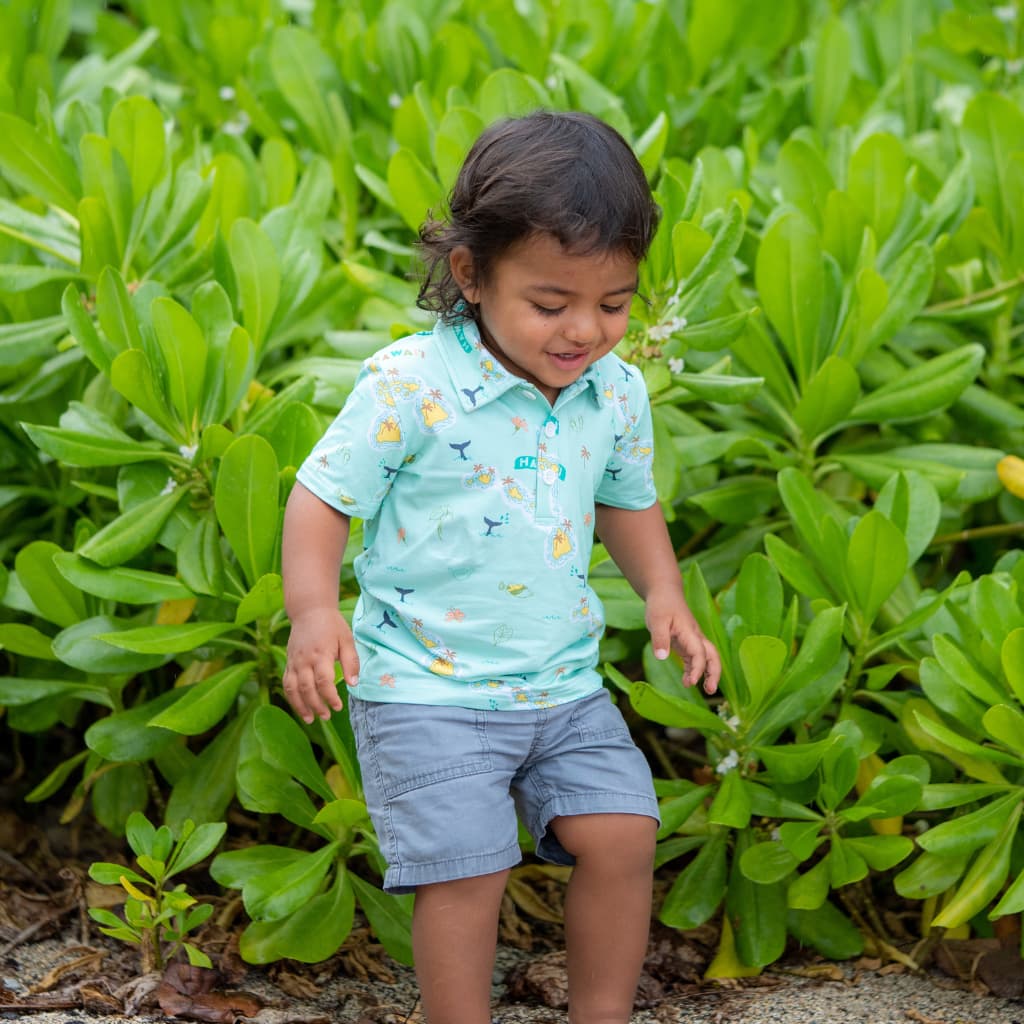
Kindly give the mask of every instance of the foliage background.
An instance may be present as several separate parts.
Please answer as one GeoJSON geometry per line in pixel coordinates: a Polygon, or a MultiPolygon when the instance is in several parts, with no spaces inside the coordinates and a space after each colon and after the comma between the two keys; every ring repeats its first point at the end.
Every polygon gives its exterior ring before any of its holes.
{"type": "MultiPolygon", "coordinates": [[[[427,209],[441,205],[469,143],[489,120],[541,106],[587,109],[631,139],[665,212],[622,349],[645,372],[657,420],[656,480],[696,613],[725,656],[721,699],[705,703],[649,656],[639,603],[599,549],[592,577],[607,610],[606,672],[657,767],[664,814],[659,860],[673,882],[658,912],[668,925],[692,928],[724,909],[723,971],[772,963],[791,937],[838,957],[891,946],[876,906],[892,890],[923,902],[922,926],[986,928],[1024,908],[1021,814],[1024,735],[1024,572],[1017,547],[1024,507],[1021,292],[1024,281],[1024,20],[1017,5],[970,0],[729,0],[591,0],[302,2],[9,0],[0,10],[0,624],[4,745],[10,777],[27,803],[56,802],[66,823],[88,814],[119,835],[137,810],[172,827],[220,822],[238,805],[263,817],[266,843],[229,834],[211,868],[217,883],[241,890],[250,920],[241,945],[248,960],[323,959],[346,937],[357,901],[395,957],[408,959],[408,901],[385,898],[345,716],[306,728],[283,712],[278,688],[286,634],[279,573],[280,514],[295,472],[372,351],[427,323],[414,303],[412,238],[427,209]]],[[[346,565],[340,597],[351,609],[355,584],[346,565]]]]}

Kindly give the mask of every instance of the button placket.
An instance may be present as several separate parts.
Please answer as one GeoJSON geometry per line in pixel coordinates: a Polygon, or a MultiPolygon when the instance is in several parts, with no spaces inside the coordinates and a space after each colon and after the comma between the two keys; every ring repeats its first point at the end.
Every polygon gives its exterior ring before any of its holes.
{"type": "Polygon", "coordinates": [[[550,414],[542,425],[538,435],[538,449],[537,453],[538,475],[537,519],[553,521],[557,519],[556,488],[559,476],[558,468],[559,464],[557,439],[560,429],[558,419],[550,414]]]}

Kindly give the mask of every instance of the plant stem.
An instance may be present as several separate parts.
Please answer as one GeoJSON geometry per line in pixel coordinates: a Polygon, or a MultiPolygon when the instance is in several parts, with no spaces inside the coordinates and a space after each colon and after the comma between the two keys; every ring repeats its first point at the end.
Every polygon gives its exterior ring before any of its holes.
{"type": "Polygon", "coordinates": [[[993,298],[1011,291],[1024,284],[1024,273],[1015,278],[998,284],[984,290],[928,306],[922,311],[924,315],[958,309],[986,299],[993,298]]]}
{"type": "Polygon", "coordinates": [[[929,549],[952,543],[962,543],[980,538],[1024,534],[1024,522],[991,525],[967,529],[953,533],[934,537],[928,546],[929,549]]]}

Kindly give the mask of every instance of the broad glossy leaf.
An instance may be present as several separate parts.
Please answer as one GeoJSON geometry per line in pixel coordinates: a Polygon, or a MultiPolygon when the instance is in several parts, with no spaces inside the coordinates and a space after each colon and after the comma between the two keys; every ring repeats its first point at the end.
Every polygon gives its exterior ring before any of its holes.
{"type": "Polygon", "coordinates": [[[176,734],[164,729],[149,726],[149,719],[180,698],[180,692],[170,691],[130,710],[115,713],[97,721],[85,731],[85,741],[89,748],[102,756],[105,760],[123,762],[149,760],[162,748],[177,740],[176,734]]]}
{"type": "Polygon", "coordinates": [[[962,144],[971,158],[971,167],[979,200],[991,213],[996,225],[1005,238],[1008,234],[1009,221],[1013,207],[1008,177],[1010,153],[1021,148],[1021,140],[1024,136],[1024,114],[1010,97],[992,92],[982,92],[975,96],[964,111],[961,127],[962,144]]]}
{"type": "Polygon", "coordinates": [[[242,662],[224,669],[186,689],[183,696],[176,703],[153,718],[150,724],[186,735],[199,735],[216,725],[230,709],[243,685],[252,677],[255,666],[255,662],[242,662]]]}
{"type": "Polygon", "coordinates": [[[741,641],[738,654],[740,663],[749,692],[751,714],[757,714],[771,695],[784,669],[788,651],[784,642],[775,636],[752,635],[746,637],[741,641]]]}
{"type": "Polygon", "coordinates": [[[252,585],[262,576],[273,570],[274,553],[278,530],[278,464],[272,448],[265,439],[252,435],[244,435],[236,440],[224,455],[218,472],[215,493],[215,506],[217,519],[241,566],[247,581],[252,585]]]}
{"type": "Polygon", "coordinates": [[[906,836],[883,835],[860,837],[848,837],[845,841],[848,847],[856,851],[868,864],[873,871],[887,871],[910,855],[914,849],[914,842],[906,836]]]}
{"type": "Polygon", "coordinates": [[[439,212],[443,196],[440,183],[412,150],[403,147],[397,150],[390,158],[387,171],[387,183],[400,215],[411,229],[417,230],[431,210],[439,212]]]}
{"type": "Polygon", "coordinates": [[[908,553],[905,539],[901,531],[880,512],[871,509],[858,523],[850,539],[846,554],[846,573],[851,589],[850,597],[866,623],[873,622],[882,605],[891,595],[902,579],[908,568],[908,553]]]}
{"type": "Polygon", "coordinates": [[[998,704],[986,711],[982,720],[984,728],[989,735],[1012,751],[1019,752],[1024,749],[1024,714],[1015,706],[1007,704],[998,704]]]}
{"type": "Polygon", "coordinates": [[[79,549],[77,554],[104,567],[112,567],[129,560],[153,543],[159,535],[186,492],[185,488],[178,487],[168,493],[149,498],[132,507],[87,540],[79,549]]]}
{"type": "Polygon", "coordinates": [[[984,360],[985,349],[979,344],[970,344],[935,357],[919,366],[909,369],[898,378],[872,392],[857,403],[849,417],[855,421],[870,423],[907,421],[930,415],[945,408],[958,398],[967,386],[976,378],[984,360]]]}
{"type": "Polygon", "coordinates": [[[838,356],[829,356],[816,371],[804,387],[799,401],[793,411],[793,417],[806,439],[812,441],[828,431],[847,418],[854,407],[860,394],[860,380],[853,367],[845,360],[838,356]]]}
{"type": "Polygon", "coordinates": [[[207,344],[201,330],[192,315],[181,305],[169,298],[158,298],[152,304],[150,311],[153,327],[164,361],[170,398],[189,436],[193,436],[198,425],[196,421],[202,393],[206,364],[207,344]]]}
{"type": "Polygon", "coordinates": [[[269,42],[269,65],[273,80],[295,114],[306,128],[315,146],[321,153],[331,154],[338,143],[344,141],[340,136],[339,128],[326,101],[326,91],[334,84],[335,72],[328,57],[314,34],[304,29],[292,26],[281,26],[272,31],[269,42]]]}
{"type": "Polygon", "coordinates": [[[795,369],[801,387],[808,381],[818,365],[819,355],[819,333],[824,291],[824,271],[821,245],[813,226],[799,213],[787,213],[778,218],[765,233],[758,251],[755,272],[755,281],[766,315],[775,329],[795,369]]]}
{"type": "Polygon", "coordinates": [[[909,564],[913,565],[922,555],[935,534],[941,515],[941,502],[934,486],[925,478],[911,469],[899,473],[892,477],[880,491],[874,507],[901,530],[907,543],[909,564]]]}
{"type": "Polygon", "coordinates": [[[866,877],[869,871],[867,863],[861,855],[845,840],[836,835],[832,839],[827,859],[829,867],[829,875],[831,887],[836,889],[859,881],[866,877]]]}
{"type": "Polygon", "coordinates": [[[326,892],[315,897],[291,915],[279,921],[267,922],[255,921],[243,933],[239,942],[240,953],[246,962],[256,964],[270,963],[285,957],[307,963],[319,963],[330,957],[341,945],[351,932],[354,915],[354,895],[348,871],[339,869],[332,887],[326,892]]]}
{"type": "Polygon", "coordinates": [[[795,783],[807,778],[814,772],[828,748],[832,746],[834,738],[830,736],[814,742],[790,743],[772,747],[768,746],[755,748],[756,753],[761,759],[774,779],[783,783],[795,783]]]}
{"type": "Polygon", "coordinates": [[[843,20],[834,15],[819,28],[811,90],[811,117],[816,128],[823,137],[832,128],[849,88],[852,77],[852,45],[849,32],[843,20]]]}
{"type": "Polygon", "coordinates": [[[80,347],[96,368],[104,372],[109,372],[111,362],[116,352],[115,346],[97,331],[91,317],[82,305],[83,298],[77,287],[72,284],[67,287],[62,296],[61,307],[68,329],[80,347]]]}
{"type": "Polygon", "coordinates": [[[889,340],[919,314],[927,301],[931,291],[934,277],[934,257],[931,249],[925,242],[917,242],[908,247],[885,275],[885,283],[887,287],[887,302],[867,334],[847,356],[853,365],[858,365],[863,358],[889,340]]]}
{"type": "Polygon", "coordinates": [[[65,579],[56,566],[55,559],[61,552],[60,547],[51,541],[32,541],[15,555],[14,566],[21,584],[44,619],[62,627],[73,625],[86,617],[86,604],[80,590],[65,579]]]}
{"type": "Polygon", "coordinates": [[[906,187],[905,183],[908,161],[901,142],[894,136],[887,133],[878,133],[867,137],[858,147],[851,158],[849,172],[848,193],[867,218],[879,243],[887,239],[895,226],[904,202],[906,187]]]}
{"type": "Polygon", "coordinates": [[[793,872],[799,864],[795,856],[778,841],[769,841],[755,844],[747,848],[739,860],[740,867],[745,877],[759,884],[770,884],[783,880],[793,872]]]}
{"type": "Polygon", "coordinates": [[[961,724],[970,733],[977,735],[983,733],[982,718],[989,705],[978,701],[971,693],[969,687],[961,686],[957,679],[935,659],[926,657],[919,663],[919,673],[922,689],[930,701],[940,710],[961,724]]]}
{"type": "Polygon", "coordinates": [[[933,636],[933,646],[936,657],[940,664],[957,684],[964,688],[972,698],[991,706],[1004,703],[1009,695],[1005,690],[1000,680],[985,667],[979,664],[977,658],[961,644],[945,634],[940,633],[933,636]]]}
{"type": "Polygon", "coordinates": [[[163,116],[156,104],[145,96],[128,96],[115,104],[109,118],[108,132],[111,143],[120,154],[129,170],[134,202],[138,204],[160,177],[163,167],[166,148],[166,136],[163,116]]]}
{"type": "Polygon", "coordinates": [[[411,938],[413,895],[390,895],[368,882],[351,873],[347,876],[355,891],[360,907],[366,915],[372,931],[393,959],[405,965],[413,965],[411,938]]]}
{"type": "Polygon", "coordinates": [[[741,870],[740,862],[745,852],[753,842],[752,833],[748,830],[738,833],[725,901],[725,911],[735,932],[737,952],[742,963],[760,967],[773,962],[781,956],[786,942],[785,909],[785,888],[781,882],[762,885],[750,880],[741,870]]]}
{"type": "Polygon", "coordinates": [[[820,229],[827,204],[827,197],[835,187],[834,180],[819,149],[801,136],[791,136],[780,148],[776,166],[776,172],[784,198],[800,209],[802,213],[820,229]]]}
{"type": "Polygon", "coordinates": [[[31,125],[20,118],[7,113],[0,113],[0,171],[8,181],[25,192],[37,195],[45,201],[60,207],[73,215],[77,213],[80,184],[74,162],[60,144],[46,139],[31,125]]]}
{"type": "Polygon", "coordinates": [[[119,648],[144,654],[176,654],[193,650],[236,628],[234,623],[212,622],[197,622],[178,625],[158,625],[134,628],[109,633],[99,634],[97,638],[119,648]]]}
{"type": "Polygon", "coordinates": [[[534,78],[510,68],[498,68],[485,78],[477,93],[475,107],[486,123],[505,117],[515,117],[549,105],[550,99],[543,87],[534,78]]]}
{"type": "Polygon", "coordinates": [[[729,833],[724,829],[715,829],[709,836],[697,854],[676,878],[665,898],[659,912],[659,920],[670,927],[684,930],[697,927],[712,916],[724,897],[727,885],[726,839],[729,833]]]}
{"type": "Polygon", "coordinates": [[[787,891],[787,904],[791,909],[808,911],[820,908],[827,898],[830,887],[828,858],[821,858],[810,869],[790,881],[787,891]]]}
{"type": "Polygon", "coordinates": [[[66,327],[62,316],[53,316],[26,322],[0,325],[0,368],[15,366],[52,354],[55,342],[66,334],[66,327]]]}
{"type": "Polygon", "coordinates": [[[248,914],[254,921],[275,921],[287,916],[309,903],[316,894],[334,863],[339,844],[333,841],[314,853],[309,853],[293,862],[268,873],[250,878],[243,887],[243,900],[248,914]]]}
{"type": "Polygon", "coordinates": [[[708,819],[710,823],[740,829],[747,828],[751,815],[751,804],[745,781],[735,769],[723,775],[717,792],[708,811],[708,819]]]}
{"type": "Polygon", "coordinates": [[[894,817],[905,815],[918,808],[922,794],[922,785],[919,780],[908,775],[884,776],[878,775],[851,808],[839,812],[846,820],[857,821],[867,818],[894,817]]]}
{"type": "Polygon", "coordinates": [[[956,857],[968,855],[995,837],[1009,813],[1020,799],[1018,793],[1010,792],[987,803],[977,809],[941,822],[920,836],[917,843],[925,850],[943,857],[956,857]]]}
{"type": "Polygon", "coordinates": [[[134,604],[146,604],[172,600],[186,599],[195,596],[178,578],[164,574],[122,567],[102,568],[75,553],[59,552],[54,555],[54,562],[62,576],[81,591],[111,600],[134,604]]]}
{"type": "Polygon", "coordinates": [[[306,854],[302,850],[269,844],[260,844],[219,853],[210,866],[209,872],[214,881],[227,888],[241,889],[247,881],[255,877],[270,873],[300,860],[306,854]]]}
{"type": "Polygon", "coordinates": [[[810,947],[824,957],[834,960],[850,960],[864,953],[865,944],[862,934],[849,918],[828,901],[823,901],[818,907],[802,909],[791,903],[786,920],[788,930],[801,945],[810,947]]]}
{"type": "Polygon", "coordinates": [[[1011,852],[1016,835],[1023,805],[1019,799],[1011,809],[1000,830],[976,857],[952,899],[934,919],[933,926],[947,928],[955,927],[969,920],[984,909],[1001,889],[1009,873],[1011,852]]]}
{"type": "Polygon", "coordinates": [[[8,676],[0,677],[0,704],[12,708],[19,707],[41,701],[50,701],[67,696],[112,708],[113,702],[109,689],[102,684],[65,679],[50,679],[8,676]]]}
{"type": "Polygon", "coordinates": [[[829,601],[833,596],[828,586],[805,555],[773,534],[767,534],[764,539],[765,550],[783,577],[797,593],[804,597],[829,601]]]}
{"type": "Polygon", "coordinates": [[[230,721],[217,732],[213,739],[198,755],[183,774],[175,780],[167,804],[165,819],[172,828],[180,829],[188,819],[200,824],[225,820],[229,804],[236,798],[236,772],[242,735],[250,720],[248,716],[240,716],[230,721]]]}
{"type": "Polygon", "coordinates": [[[264,758],[269,764],[293,777],[328,803],[335,798],[313,753],[309,740],[295,719],[279,708],[271,706],[258,708],[254,717],[254,726],[264,758]]]}
{"type": "Polygon", "coordinates": [[[283,594],[281,577],[277,574],[268,574],[260,578],[240,602],[235,618],[236,624],[245,624],[260,618],[268,618],[283,609],[283,594]]]}
{"type": "Polygon", "coordinates": [[[663,725],[684,728],[695,728],[715,734],[727,732],[728,728],[720,718],[706,707],[661,691],[644,682],[633,683],[630,689],[630,702],[634,710],[643,717],[663,725]]]}
{"type": "Polygon", "coordinates": [[[116,390],[168,432],[174,439],[183,440],[186,435],[181,428],[185,418],[176,419],[168,405],[168,400],[153,364],[146,352],[139,347],[123,351],[114,358],[110,368],[111,383],[116,390]]]}
{"type": "Polygon", "coordinates": [[[281,288],[281,267],[277,252],[264,230],[255,221],[242,217],[233,222],[229,237],[229,248],[232,266],[240,297],[243,321],[257,351],[260,351],[267,339],[268,331],[278,305],[281,288]]]}
{"type": "Polygon", "coordinates": [[[220,596],[224,590],[223,557],[221,551],[221,537],[217,522],[211,510],[199,518],[195,525],[184,536],[177,546],[177,560],[178,572],[192,591],[213,596],[220,596]]]}
{"type": "Polygon", "coordinates": [[[908,867],[897,874],[894,879],[894,887],[902,897],[914,899],[923,899],[947,892],[962,876],[971,854],[944,856],[929,852],[925,852],[908,867]]]}
{"type": "Polygon", "coordinates": [[[22,623],[9,622],[0,624],[0,650],[5,650],[11,653],[49,661],[57,660],[52,649],[52,638],[34,627],[22,623]]]}
{"type": "Polygon", "coordinates": [[[1024,626],[1014,630],[1007,635],[1002,645],[1000,654],[1001,662],[1007,681],[1020,702],[1024,704],[1024,626]]]}
{"type": "Polygon", "coordinates": [[[781,628],[783,609],[783,591],[779,575],[772,563],[763,555],[753,554],[745,558],[736,583],[736,610],[751,633],[774,637],[778,635],[781,628]]]}

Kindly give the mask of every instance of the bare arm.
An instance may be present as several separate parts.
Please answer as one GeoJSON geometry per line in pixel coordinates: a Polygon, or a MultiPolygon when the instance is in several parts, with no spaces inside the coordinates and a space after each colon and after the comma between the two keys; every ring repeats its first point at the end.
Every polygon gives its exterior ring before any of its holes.
{"type": "Polygon", "coordinates": [[[295,712],[309,724],[317,715],[326,720],[343,706],[335,681],[335,662],[341,662],[345,679],[353,686],[358,679],[359,665],[350,627],[338,609],[338,584],[342,560],[349,535],[350,519],[318,498],[301,484],[296,482],[286,507],[282,544],[282,563],[285,606],[292,624],[287,651],[287,664],[283,679],[285,695],[295,712]]]}
{"type": "Polygon", "coordinates": [[[695,685],[704,675],[704,688],[709,694],[716,691],[721,673],[721,664],[717,650],[703,634],[686,602],[675,555],[660,506],[656,503],[647,509],[638,511],[603,505],[596,506],[596,533],[623,574],[645,603],[646,619],[656,657],[663,660],[669,656],[670,647],[674,647],[687,665],[682,683],[687,686],[695,685]]]}

